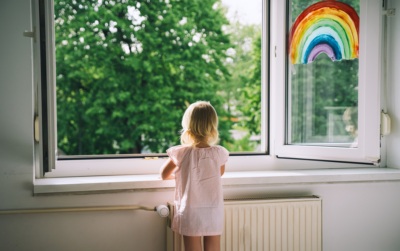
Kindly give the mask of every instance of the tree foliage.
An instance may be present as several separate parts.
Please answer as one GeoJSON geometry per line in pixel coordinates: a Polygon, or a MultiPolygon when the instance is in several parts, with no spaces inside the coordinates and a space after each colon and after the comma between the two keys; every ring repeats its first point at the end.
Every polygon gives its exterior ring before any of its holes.
{"type": "Polygon", "coordinates": [[[225,101],[228,114],[232,129],[242,131],[247,131],[248,135],[241,139],[226,143],[225,147],[231,151],[237,151],[242,152],[255,150],[259,142],[250,141],[249,139],[252,134],[258,135],[261,131],[261,25],[245,25],[236,20],[232,20],[226,31],[231,36],[231,40],[235,47],[231,48],[228,52],[227,67],[232,75],[229,80],[225,80],[219,81],[224,90],[221,94],[225,101]]]}
{"type": "Polygon", "coordinates": [[[253,44],[252,51],[252,63],[246,84],[245,88],[243,88],[242,94],[243,104],[242,111],[246,118],[243,122],[243,127],[248,128],[249,132],[257,135],[261,133],[261,68],[261,33],[258,34],[253,44]]]}
{"type": "MultiPolygon", "coordinates": [[[[332,112],[340,118],[334,131],[334,135],[347,135],[344,122],[341,120],[346,107],[358,106],[358,59],[350,60],[345,60],[333,62],[326,54],[320,54],[313,63],[304,65],[295,65],[296,71],[295,75],[289,72],[292,79],[291,90],[291,125],[292,143],[309,143],[313,142],[324,143],[328,142],[328,135],[329,113],[332,112]]],[[[346,140],[354,139],[352,136],[346,140]]]]}
{"type": "MultiPolygon", "coordinates": [[[[222,26],[228,24],[223,9],[219,7],[217,0],[123,1],[97,1],[79,0],[70,2],[55,0],[57,81],[58,147],[68,155],[79,154],[141,153],[144,149],[153,152],[161,152],[179,141],[180,122],[184,111],[190,103],[200,100],[210,101],[215,107],[220,116],[224,116],[223,99],[217,93],[219,87],[218,80],[229,79],[230,75],[225,65],[227,49],[232,47],[229,37],[222,30],[222,26]]],[[[222,120],[220,126],[222,140],[229,140],[228,125],[222,120]]]]}

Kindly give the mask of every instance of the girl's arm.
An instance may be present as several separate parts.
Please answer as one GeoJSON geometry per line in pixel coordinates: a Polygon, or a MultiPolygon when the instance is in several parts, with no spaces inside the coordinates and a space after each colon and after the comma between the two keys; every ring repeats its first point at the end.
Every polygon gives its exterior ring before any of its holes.
{"type": "Polygon", "coordinates": [[[171,175],[174,170],[176,167],[176,166],[171,159],[170,157],[162,166],[160,170],[160,175],[162,180],[175,179],[175,177],[171,175]]]}
{"type": "Polygon", "coordinates": [[[224,174],[225,170],[225,164],[221,166],[221,176],[224,174]]]}

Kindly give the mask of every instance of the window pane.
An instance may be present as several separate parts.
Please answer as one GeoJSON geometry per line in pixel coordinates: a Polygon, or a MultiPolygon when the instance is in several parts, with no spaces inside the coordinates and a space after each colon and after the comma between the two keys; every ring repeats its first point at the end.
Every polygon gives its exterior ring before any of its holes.
{"type": "Polygon", "coordinates": [[[240,1],[195,0],[191,1],[158,0],[132,1],[117,0],[113,1],[54,0],[55,16],[58,151],[60,155],[72,155],[154,153],[164,153],[167,148],[180,143],[179,134],[183,114],[188,105],[199,100],[211,101],[219,116],[220,144],[231,151],[260,151],[261,111],[261,38],[262,0],[240,1]]]}
{"type": "Polygon", "coordinates": [[[358,119],[358,73],[359,67],[358,44],[360,5],[358,0],[328,1],[302,0],[291,0],[289,6],[289,14],[288,18],[289,28],[289,53],[287,62],[288,86],[288,104],[287,144],[296,144],[343,147],[357,147],[358,119]]]}

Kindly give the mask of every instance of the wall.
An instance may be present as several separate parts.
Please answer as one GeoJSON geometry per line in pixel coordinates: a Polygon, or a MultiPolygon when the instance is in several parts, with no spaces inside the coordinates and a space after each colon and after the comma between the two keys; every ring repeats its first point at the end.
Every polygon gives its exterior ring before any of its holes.
{"type": "MultiPolygon", "coordinates": [[[[0,22],[2,26],[2,34],[0,38],[0,191],[0,210],[11,209],[111,205],[141,204],[147,206],[162,204],[173,199],[173,191],[66,196],[32,197],[33,164],[32,93],[32,72],[30,39],[22,37],[22,31],[30,29],[30,6],[27,0],[1,0],[0,5],[0,22]]],[[[356,183],[282,186],[267,186],[226,188],[224,192],[226,198],[249,196],[253,197],[271,195],[304,195],[315,194],[323,196],[323,251],[352,251],[356,250],[371,251],[400,251],[400,202],[397,198],[400,190],[400,182],[382,182],[380,183],[356,183]]],[[[150,212],[135,211],[127,212],[108,212],[69,213],[26,215],[0,215],[0,250],[164,250],[166,241],[165,230],[165,220],[150,212]]],[[[400,168],[400,162],[394,150],[400,141],[400,132],[394,129],[393,138],[389,143],[392,147],[388,154],[389,163],[400,168]]],[[[400,66],[397,58],[393,56],[391,72],[390,93],[399,93],[399,87],[394,86],[395,82],[399,83],[399,72],[393,69],[400,66]]],[[[391,30],[393,54],[399,58],[399,49],[395,50],[394,45],[400,43],[399,33],[395,31],[395,22],[399,28],[399,14],[391,22],[391,30]]],[[[392,95],[389,107],[396,119],[400,116],[400,106],[392,95]]],[[[400,10],[400,3],[393,0],[398,10],[400,10]]]]}

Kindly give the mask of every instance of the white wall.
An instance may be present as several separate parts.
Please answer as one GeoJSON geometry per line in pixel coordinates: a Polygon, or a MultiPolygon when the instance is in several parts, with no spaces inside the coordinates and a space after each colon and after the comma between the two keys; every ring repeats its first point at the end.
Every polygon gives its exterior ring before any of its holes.
{"type": "MultiPolygon", "coordinates": [[[[11,209],[57,207],[141,204],[147,206],[162,204],[173,199],[173,191],[143,192],[110,194],[32,197],[33,163],[32,96],[32,72],[30,39],[22,37],[22,31],[30,28],[30,6],[28,0],[0,0],[0,22],[2,26],[2,33],[0,37],[0,193],[0,210],[11,209]]],[[[400,182],[382,182],[380,183],[355,183],[308,185],[246,187],[226,188],[224,192],[226,198],[249,196],[253,197],[271,195],[306,195],[315,194],[323,196],[323,251],[396,251],[400,250],[400,201],[398,197],[400,190],[400,182]]],[[[165,220],[150,212],[135,211],[129,212],[108,212],[98,212],[22,215],[0,215],[0,250],[152,250],[156,251],[163,250],[166,242],[165,229],[165,220]]],[[[392,150],[388,153],[389,163],[400,168],[400,157],[396,156],[395,150],[400,141],[400,132],[394,129],[393,140],[389,141],[392,150]]],[[[393,54],[399,56],[400,50],[393,47],[400,43],[400,34],[395,32],[395,21],[399,30],[400,22],[399,15],[391,21],[392,44],[393,54]]],[[[394,56],[393,61],[397,65],[391,69],[391,93],[399,93],[399,87],[394,88],[395,79],[399,84],[399,62],[394,56]]],[[[389,109],[400,118],[400,106],[392,95],[389,109]]],[[[397,9],[400,10],[399,2],[394,1],[397,5],[397,9]]]]}

